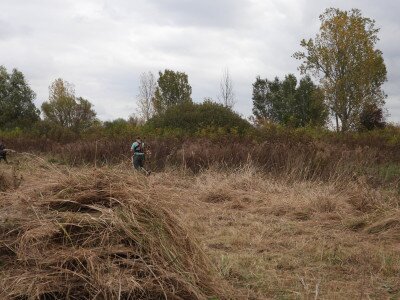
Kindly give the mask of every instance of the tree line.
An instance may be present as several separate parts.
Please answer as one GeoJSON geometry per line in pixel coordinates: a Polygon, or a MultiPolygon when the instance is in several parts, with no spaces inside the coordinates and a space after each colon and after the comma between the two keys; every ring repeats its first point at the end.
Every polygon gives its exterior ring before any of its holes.
{"type": "MultiPolygon", "coordinates": [[[[298,79],[292,74],[288,74],[282,79],[276,77],[272,79],[257,76],[252,86],[253,123],[258,127],[266,123],[272,123],[290,127],[326,127],[332,120],[336,130],[344,132],[351,130],[368,130],[384,127],[384,107],[386,96],[381,86],[387,79],[387,72],[381,51],[376,49],[379,29],[375,27],[375,21],[362,15],[360,10],[343,11],[339,9],[329,8],[320,16],[320,29],[315,38],[301,41],[302,50],[294,53],[293,58],[300,60],[299,69],[303,77],[298,79]]],[[[43,103],[40,111],[34,104],[35,95],[21,72],[15,69],[8,73],[5,67],[0,66],[0,129],[11,130],[17,127],[27,129],[38,123],[43,130],[54,130],[54,128],[65,128],[77,134],[94,126],[107,126],[110,122],[101,124],[90,101],[76,95],[72,84],[60,78],[50,84],[48,100],[43,103]]],[[[228,70],[224,70],[220,83],[219,104],[207,97],[201,104],[194,104],[192,97],[192,89],[186,73],[167,69],[158,73],[158,78],[151,72],[141,74],[137,98],[138,116],[130,119],[131,123],[147,123],[160,126],[172,123],[161,118],[177,119],[172,115],[191,111],[198,111],[192,119],[206,126],[224,125],[214,119],[220,118],[233,123],[232,127],[242,123],[237,121],[237,114],[232,111],[236,101],[232,79],[228,70]],[[227,113],[232,115],[228,118],[224,117],[227,113]],[[173,110],[173,114],[168,111],[173,110]]]]}

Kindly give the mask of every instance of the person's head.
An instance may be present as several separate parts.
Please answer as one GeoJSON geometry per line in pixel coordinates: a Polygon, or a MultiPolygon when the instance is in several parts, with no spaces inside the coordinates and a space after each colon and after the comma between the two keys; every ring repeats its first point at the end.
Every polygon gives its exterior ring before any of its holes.
{"type": "Polygon", "coordinates": [[[137,136],[136,140],[137,142],[141,142],[141,140],[140,136],[137,136]]]}

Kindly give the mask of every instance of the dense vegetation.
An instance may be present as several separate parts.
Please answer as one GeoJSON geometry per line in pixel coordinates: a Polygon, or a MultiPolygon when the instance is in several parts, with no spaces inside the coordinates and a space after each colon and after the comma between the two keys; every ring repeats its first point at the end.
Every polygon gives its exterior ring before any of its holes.
{"type": "Polygon", "coordinates": [[[399,169],[400,128],[385,122],[383,114],[385,94],[381,86],[386,80],[386,68],[380,50],[375,48],[378,31],[373,20],[363,17],[359,10],[343,11],[336,9],[327,9],[320,17],[321,22],[320,33],[313,39],[300,42],[306,52],[298,52],[294,56],[302,61],[300,69],[306,75],[299,79],[290,73],[282,80],[277,77],[272,80],[257,76],[253,85],[253,115],[249,122],[233,111],[235,100],[232,81],[227,69],[221,81],[220,103],[206,97],[203,102],[194,102],[191,94],[192,90],[187,73],[165,69],[157,78],[150,72],[143,73],[140,79],[137,114],[129,118],[103,122],[99,120],[91,102],[76,95],[72,84],[60,78],[50,84],[48,101],[44,102],[41,109],[43,119],[39,118],[40,111],[34,105],[35,94],[21,72],[15,69],[9,74],[4,67],[0,67],[0,136],[8,147],[20,151],[47,152],[58,162],[79,163],[117,163],[129,157],[128,147],[135,136],[142,135],[149,142],[152,153],[149,163],[153,169],[162,169],[168,165],[182,165],[194,171],[213,165],[236,166],[251,162],[266,171],[278,173],[290,167],[294,160],[304,167],[302,176],[328,178],[339,169],[346,168],[362,175],[370,176],[371,182],[386,182],[397,183],[395,179],[399,169]],[[337,131],[332,131],[332,121],[337,131]]]}
{"type": "Polygon", "coordinates": [[[156,130],[190,134],[203,134],[205,135],[217,132],[236,134],[243,135],[252,128],[249,122],[245,120],[228,108],[216,103],[205,101],[204,103],[198,104],[190,102],[179,105],[175,105],[166,110],[164,114],[160,114],[155,116],[147,122],[144,128],[150,132],[156,132],[156,130]]]}

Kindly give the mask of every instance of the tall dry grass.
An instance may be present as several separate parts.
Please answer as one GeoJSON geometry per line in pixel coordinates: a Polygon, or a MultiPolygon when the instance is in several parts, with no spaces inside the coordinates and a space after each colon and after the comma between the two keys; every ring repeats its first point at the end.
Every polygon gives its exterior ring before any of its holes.
{"type": "MultiPolygon", "coordinates": [[[[169,167],[182,168],[195,173],[208,168],[217,167],[224,169],[234,169],[250,164],[267,173],[288,179],[299,180],[347,181],[362,177],[370,184],[374,186],[387,185],[398,187],[400,182],[400,150],[395,147],[371,145],[359,145],[350,143],[328,143],[321,140],[299,139],[293,139],[278,137],[261,142],[240,138],[212,140],[204,138],[178,139],[153,139],[146,142],[151,153],[147,158],[146,167],[153,171],[162,171],[169,167]]],[[[47,155],[51,161],[76,166],[89,164],[94,165],[112,165],[130,161],[130,139],[112,138],[96,140],[85,140],[62,144],[56,143],[49,140],[39,140],[19,139],[7,141],[8,147],[12,147],[19,151],[37,153],[47,155]]]]}

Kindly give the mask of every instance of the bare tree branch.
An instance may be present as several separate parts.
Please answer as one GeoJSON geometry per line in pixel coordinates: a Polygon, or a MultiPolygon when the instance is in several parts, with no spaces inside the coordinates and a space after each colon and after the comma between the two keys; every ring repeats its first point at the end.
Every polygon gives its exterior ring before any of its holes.
{"type": "Polygon", "coordinates": [[[147,121],[153,116],[155,112],[154,105],[154,95],[156,90],[157,84],[155,77],[153,73],[149,71],[149,72],[140,74],[140,80],[139,93],[137,97],[138,113],[141,119],[147,121]]]}
{"type": "Polygon", "coordinates": [[[222,75],[222,77],[220,83],[220,92],[218,96],[219,101],[226,107],[230,108],[232,109],[235,104],[235,96],[233,90],[233,83],[229,73],[229,69],[224,69],[222,75]]]}

